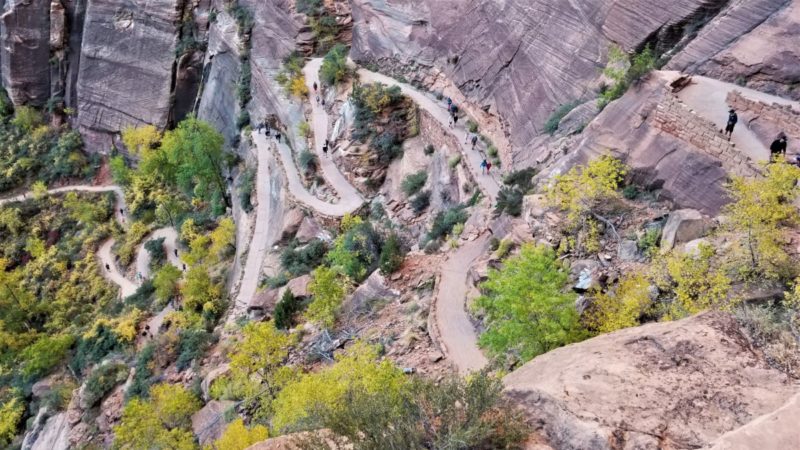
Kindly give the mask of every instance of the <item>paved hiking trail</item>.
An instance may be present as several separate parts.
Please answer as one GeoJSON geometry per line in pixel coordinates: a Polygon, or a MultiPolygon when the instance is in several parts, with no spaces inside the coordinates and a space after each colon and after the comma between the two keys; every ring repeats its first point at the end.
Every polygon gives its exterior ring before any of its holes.
{"type": "Polygon", "coordinates": [[[481,369],[487,365],[488,361],[477,345],[477,334],[466,308],[467,292],[467,273],[474,261],[486,252],[488,248],[489,236],[484,234],[477,239],[463,244],[460,248],[449,256],[441,268],[441,275],[434,305],[435,324],[440,343],[446,356],[450,360],[460,373],[464,374],[481,369]]]}
{"type": "MultiPolygon", "coordinates": [[[[312,109],[311,122],[313,133],[313,151],[317,156],[324,177],[338,194],[340,202],[356,209],[364,203],[364,199],[358,191],[341,172],[333,159],[322,151],[325,141],[329,136],[329,118],[326,110],[322,105],[317,103],[315,98],[318,94],[314,92],[313,83],[317,82],[320,98],[323,88],[318,75],[323,59],[317,58],[310,60],[303,69],[309,93],[309,97],[312,109]]],[[[328,148],[330,153],[333,148],[328,148]]]]}
{"type": "MultiPolygon", "coordinates": [[[[680,100],[699,114],[716,124],[718,129],[723,130],[727,123],[729,107],[726,101],[727,95],[732,91],[739,91],[746,98],[771,104],[791,105],[795,110],[800,111],[800,102],[793,101],[737,85],[710,78],[694,75],[691,83],[677,94],[680,100]]],[[[740,115],[739,120],[734,130],[731,140],[739,151],[748,156],[755,162],[768,161],[770,154],[768,144],[761,142],[740,115]]]]}
{"type": "Polygon", "coordinates": [[[445,130],[454,136],[460,147],[461,153],[466,159],[466,166],[473,175],[483,193],[494,203],[501,186],[496,179],[497,170],[490,175],[481,173],[480,165],[484,157],[479,151],[471,149],[471,144],[463,144],[465,136],[468,132],[463,123],[459,123],[455,129],[449,126],[449,114],[444,103],[439,103],[428,94],[424,93],[410,85],[398,81],[392,78],[360,67],[357,72],[360,79],[363,83],[379,82],[388,86],[399,86],[402,92],[435,118],[445,130]]]}
{"type": "MultiPolygon", "coordinates": [[[[255,181],[257,205],[254,211],[256,215],[254,231],[251,237],[242,277],[239,284],[239,290],[232,306],[231,312],[228,316],[228,322],[234,321],[243,314],[248,304],[255,294],[259,284],[262,266],[270,244],[270,224],[269,215],[274,203],[272,193],[276,191],[271,184],[276,179],[270,176],[270,171],[268,163],[268,150],[256,145],[257,157],[257,168],[255,181]]],[[[258,143],[259,138],[266,140],[264,136],[254,132],[254,140],[258,143]]]]}

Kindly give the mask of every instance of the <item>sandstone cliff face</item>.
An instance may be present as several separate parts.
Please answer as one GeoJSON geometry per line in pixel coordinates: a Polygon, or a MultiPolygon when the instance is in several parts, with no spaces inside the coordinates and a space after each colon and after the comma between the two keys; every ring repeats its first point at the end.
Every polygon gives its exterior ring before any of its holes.
{"type": "Polygon", "coordinates": [[[738,82],[763,91],[800,100],[800,91],[791,87],[800,82],[800,49],[796,42],[800,27],[800,2],[789,0],[748,0],[731,2],[719,17],[703,28],[695,39],[670,61],[668,68],[689,71],[732,82],[738,82]]]}
{"type": "Polygon", "coordinates": [[[164,127],[170,114],[173,70],[177,37],[177,26],[182,13],[182,0],[159,0],[143,2],[132,2],[121,0],[94,1],[88,2],[83,33],[80,66],[77,78],[78,102],[78,123],[84,135],[89,137],[89,146],[99,150],[107,150],[111,147],[105,133],[114,133],[129,125],[151,124],[164,127]],[[91,140],[94,135],[98,140],[91,140]]]}
{"type": "MultiPolygon", "coordinates": [[[[578,99],[594,98],[608,46],[613,42],[628,50],[639,48],[646,43],[654,43],[659,50],[666,51],[710,17],[714,17],[728,2],[717,0],[658,0],[647,2],[632,0],[617,1],[599,0],[567,2],[509,0],[505,2],[475,2],[464,0],[417,0],[411,1],[353,0],[354,31],[352,56],[356,60],[390,66],[404,65],[411,68],[406,78],[424,78],[430,72],[441,72],[463,91],[470,101],[494,114],[507,125],[506,131],[516,153],[525,153],[531,140],[541,132],[542,125],[557,106],[578,99]],[[411,73],[416,69],[422,69],[422,76],[411,73]]],[[[760,0],[756,2],[737,1],[732,4],[749,10],[750,28],[785,4],[784,0],[760,0]],[[743,7],[748,3],[758,3],[759,8],[743,7]]],[[[717,33],[705,38],[724,48],[749,28],[727,26],[728,34],[721,36],[717,33]]]]}
{"type": "Polygon", "coordinates": [[[753,350],[733,318],[723,313],[708,313],[673,323],[655,323],[616,332],[552,351],[535,359],[505,378],[507,393],[521,403],[533,422],[541,424],[554,448],[606,449],[610,448],[627,449],[661,448],[682,449],[706,447],[726,432],[740,427],[758,416],[778,409],[798,389],[782,373],[768,367],[761,355],[753,350]]]}
{"type": "Polygon", "coordinates": [[[0,19],[0,73],[2,73],[2,83],[14,104],[28,104],[42,106],[50,96],[49,66],[50,50],[50,0],[6,0],[0,19]]]}

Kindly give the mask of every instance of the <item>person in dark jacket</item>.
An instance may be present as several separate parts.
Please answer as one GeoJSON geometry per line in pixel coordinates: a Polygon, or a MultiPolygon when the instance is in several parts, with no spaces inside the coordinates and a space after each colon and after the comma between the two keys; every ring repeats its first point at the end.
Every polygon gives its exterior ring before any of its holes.
{"type": "Polygon", "coordinates": [[[785,157],[787,146],[787,138],[784,133],[780,133],[776,139],[772,143],[770,147],[771,157],[773,160],[779,155],[785,157]]]}
{"type": "Polygon", "coordinates": [[[728,140],[730,140],[735,127],[738,121],[738,116],[734,109],[730,109],[729,114],[728,121],[726,126],[725,133],[728,137],[728,140]]]}

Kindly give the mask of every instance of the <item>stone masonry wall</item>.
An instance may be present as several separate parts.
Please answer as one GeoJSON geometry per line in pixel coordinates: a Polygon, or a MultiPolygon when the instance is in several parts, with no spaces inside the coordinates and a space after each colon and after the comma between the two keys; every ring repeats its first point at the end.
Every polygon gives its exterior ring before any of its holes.
{"type": "Polygon", "coordinates": [[[800,112],[796,111],[789,105],[783,105],[776,103],[770,105],[763,102],[752,100],[745,97],[738,91],[733,91],[728,94],[726,101],[730,106],[738,111],[745,111],[750,112],[767,121],[773,124],[785,133],[791,138],[800,139],[800,112]]]}
{"type": "Polygon", "coordinates": [[[690,144],[710,156],[720,161],[723,168],[729,173],[735,175],[752,177],[760,174],[757,164],[748,157],[737,150],[734,144],[730,142],[720,133],[715,124],[699,116],[675,96],[668,92],[657,105],[655,116],[652,123],[654,127],[672,135],[690,144]]]}

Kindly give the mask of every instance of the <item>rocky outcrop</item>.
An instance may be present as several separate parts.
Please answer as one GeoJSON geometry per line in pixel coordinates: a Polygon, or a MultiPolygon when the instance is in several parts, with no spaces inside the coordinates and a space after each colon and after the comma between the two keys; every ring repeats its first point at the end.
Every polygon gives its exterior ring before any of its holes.
{"type": "Polygon", "coordinates": [[[800,100],[800,91],[791,88],[800,81],[800,49],[795,43],[800,24],[800,2],[786,0],[750,0],[731,2],[722,13],[699,32],[696,38],[671,60],[667,68],[691,71],[727,81],[743,83],[749,87],[800,100]]]}
{"type": "Polygon", "coordinates": [[[743,155],[739,155],[734,147],[725,147],[726,154],[715,143],[716,131],[710,129],[703,138],[683,140],[678,131],[670,132],[665,128],[680,130],[697,126],[701,121],[686,108],[684,117],[677,113],[667,115],[676,118],[677,122],[659,122],[658,108],[675,103],[670,84],[674,77],[671,73],[656,72],[647,80],[632,88],[620,99],[607,106],[599,116],[588,125],[581,137],[565,146],[567,154],[560,153],[563,149],[543,147],[537,151],[530,152],[528,157],[544,161],[549,167],[536,177],[544,178],[554,174],[563,173],[576,164],[584,164],[597,156],[610,153],[624,160],[631,168],[631,181],[648,189],[659,191],[662,198],[671,200],[681,208],[696,209],[709,216],[716,216],[728,200],[724,187],[729,175],[723,164],[734,170],[749,170],[751,166],[743,155]],[[730,155],[724,163],[721,159],[723,154],[730,155]]]}
{"type": "Polygon", "coordinates": [[[677,449],[700,448],[710,445],[720,436],[782,406],[787,398],[800,389],[782,373],[768,366],[762,355],[754,351],[734,319],[724,313],[706,313],[676,322],[650,324],[608,334],[555,350],[534,359],[504,379],[507,393],[523,407],[532,422],[539,425],[555,448],[608,449],[668,448],[677,449]]]}
{"type": "Polygon", "coordinates": [[[42,106],[50,96],[50,25],[49,21],[51,0],[10,1],[6,0],[0,18],[0,72],[2,76],[2,83],[14,105],[28,104],[42,106]]]}
{"type": "Polygon", "coordinates": [[[86,11],[79,71],[77,77],[78,101],[78,124],[90,150],[109,151],[111,147],[110,135],[132,125],[152,124],[162,128],[167,125],[172,103],[173,74],[179,22],[183,11],[183,0],[157,0],[144,3],[135,3],[122,0],[89,1],[86,11]]]}
{"type": "Polygon", "coordinates": [[[733,431],[727,433],[717,440],[711,450],[747,450],[751,449],[768,450],[782,450],[797,447],[800,442],[800,430],[796,425],[800,419],[800,394],[796,394],[788,400],[786,404],[779,409],[769,414],[764,415],[733,431]]]}
{"type": "MultiPolygon", "coordinates": [[[[69,438],[70,427],[67,418],[67,413],[62,412],[50,417],[49,417],[41,428],[36,427],[31,434],[27,435],[22,446],[23,450],[66,450],[69,446],[69,438]]],[[[39,420],[39,416],[37,416],[37,423],[39,420]]]]}

